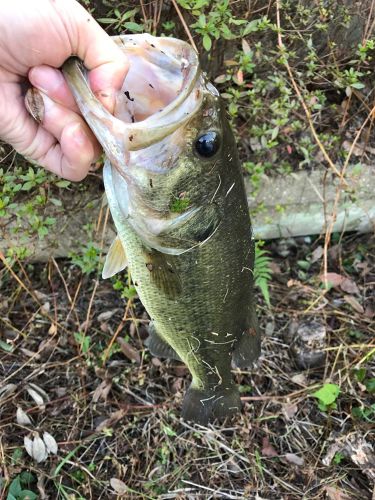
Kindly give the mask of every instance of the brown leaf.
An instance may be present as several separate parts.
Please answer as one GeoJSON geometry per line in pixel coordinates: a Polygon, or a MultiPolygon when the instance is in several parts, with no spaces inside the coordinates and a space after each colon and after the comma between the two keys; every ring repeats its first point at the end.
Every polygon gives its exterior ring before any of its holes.
{"type": "Polygon", "coordinates": [[[112,387],[112,382],[106,379],[107,380],[103,380],[95,390],[92,398],[94,403],[98,402],[100,398],[101,399],[105,401],[112,387]]]}
{"type": "Polygon", "coordinates": [[[101,422],[96,428],[95,431],[100,433],[103,429],[112,427],[113,426],[121,419],[126,415],[127,411],[126,409],[120,409],[113,413],[106,419],[101,422]]]}
{"type": "Polygon", "coordinates": [[[343,291],[348,293],[351,294],[360,294],[358,287],[354,281],[348,278],[344,278],[341,283],[340,286],[340,287],[343,291]]]}
{"type": "Polygon", "coordinates": [[[295,454],[291,453],[287,453],[285,456],[285,459],[289,462],[293,464],[298,466],[302,466],[304,463],[304,459],[301,457],[295,454]]]}
{"type": "Polygon", "coordinates": [[[296,404],[292,403],[286,403],[288,404],[284,404],[282,407],[283,412],[287,420],[291,420],[297,412],[298,411],[298,407],[296,404]]]}
{"type": "Polygon", "coordinates": [[[141,360],[141,357],[138,351],[132,347],[129,343],[124,340],[124,339],[120,337],[116,340],[120,346],[122,352],[129,360],[134,361],[139,364],[140,364],[141,360]]]}
{"type": "Polygon", "coordinates": [[[249,54],[251,51],[249,43],[243,38],[242,41],[242,49],[244,53],[245,54],[249,54]]]}
{"type": "Polygon", "coordinates": [[[114,491],[115,491],[117,495],[123,495],[128,492],[128,489],[125,483],[122,481],[116,478],[111,478],[110,480],[110,484],[114,491]]]}
{"type": "Polygon", "coordinates": [[[327,281],[331,286],[336,287],[340,286],[344,278],[342,275],[336,273],[330,272],[327,273],[320,276],[321,283],[325,283],[327,281]]]}
{"type": "Polygon", "coordinates": [[[264,437],[262,441],[262,450],[261,452],[263,456],[269,457],[273,457],[278,456],[278,454],[274,447],[271,445],[267,437],[264,437]]]}
{"type": "Polygon", "coordinates": [[[323,253],[324,251],[322,246],[317,246],[312,253],[311,259],[311,263],[314,263],[320,259],[323,255],[323,253]]]}
{"type": "Polygon", "coordinates": [[[357,312],[361,314],[365,313],[364,312],[363,306],[351,295],[346,295],[345,294],[344,299],[348,304],[350,304],[353,309],[357,312]]]}
{"type": "Polygon", "coordinates": [[[350,497],[343,491],[331,486],[327,486],[324,488],[328,499],[331,500],[350,500],[350,497]]]}

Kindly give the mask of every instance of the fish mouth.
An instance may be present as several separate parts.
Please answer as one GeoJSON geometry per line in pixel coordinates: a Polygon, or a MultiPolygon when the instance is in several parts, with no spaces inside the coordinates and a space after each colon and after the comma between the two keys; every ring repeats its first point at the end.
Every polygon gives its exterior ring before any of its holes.
{"type": "Polygon", "coordinates": [[[107,111],[89,87],[86,69],[78,58],[71,58],[65,63],[62,69],[79,107],[81,112],[101,144],[112,164],[118,164],[120,154],[123,159],[127,152],[143,149],[162,140],[190,120],[200,108],[203,98],[200,88],[202,83],[202,75],[197,54],[189,44],[178,39],[141,34],[117,36],[112,38],[129,59],[130,67],[121,90],[116,97],[116,103],[113,115],[107,111]]]}

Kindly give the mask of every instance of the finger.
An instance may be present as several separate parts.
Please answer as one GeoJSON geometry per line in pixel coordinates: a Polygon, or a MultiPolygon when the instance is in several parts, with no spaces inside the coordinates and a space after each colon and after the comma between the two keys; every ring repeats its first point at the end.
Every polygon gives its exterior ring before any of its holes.
{"type": "Polygon", "coordinates": [[[28,77],[31,84],[53,100],[65,107],[79,113],[78,107],[67,83],[61,71],[50,66],[44,65],[40,65],[32,68],[29,72],[28,77]]]}
{"type": "MultiPolygon", "coordinates": [[[[39,114],[42,126],[48,131],[60,142],[61,142],[63,132],[67,126],[79,125],[77,130],[81,131],[91,144],[95,157],[94,160],[101,154],[101,148],[93,133],[80,115],[73,111],[57,103],[41,92],[35,91],[34,93],[34,102],[39,100],[35,98],[35,92],[38,92],[38,96],[41,101],[41,111],[39,114]]],[[[81,139],[80,139],[81,146],[83,143],[81,139]]]]}
{"type": "Polygon", "coordinates": [[[101,153],[101,148],[90,130],[83,120],[81,116],[69,109],[53,101],[47,96],[37,90],[27,93],[26,102],[28,109],[32,109],[33,116],[39,118],[44,129],[50,136],[44,134],[38,129],[37,136],[23,153],[33,158],[50,170],[70,180],[81,180],[87,173],[90,166],[101,153]],[[55,140],[51,143],[51,136],[55,140]]]}

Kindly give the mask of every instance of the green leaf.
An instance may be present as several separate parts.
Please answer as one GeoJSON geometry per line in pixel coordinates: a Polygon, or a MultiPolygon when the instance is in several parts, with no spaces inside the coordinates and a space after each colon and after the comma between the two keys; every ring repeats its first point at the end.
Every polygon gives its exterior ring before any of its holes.
{"type": "Polygon", "coordinates": [[[35,500],[39,497],[35,493],[29,490],[24,490],[18,495],[17,500],[35,500]]]}
{"type": "Polygon", "coordinates": [[[69,186],[72,183],[69,181],[65,180],[61,180],[56,182],[56,185],[61,188],[65,188],[69,186]]]}
{"type": "Polygon", "coordinates": [[[12,482],[10,485],[8,493],[15,496],[16,498],[21,493],[22,489],[20,478],[18,475],[12,482]]]}
{"type": "Polygon", "coordinates": [[[164,425],[163,428],[164,433],[168,436],[169,436],[173,437],[177,435],[175,431],[168,426],[166,425],[164,425]]]}
{"type": "Polygon", "coordinates": [[[212,47],[212,43],[211,39],[209,35],[205,34],[203,37],[203,45],[206,51],[210,51],[211,47],[212,47]]]}
{"type": "Polygon", "coordinates": [[[13,351],[13,347],[12,345],[5,342],[1,340],[0,341],[0,349],[1,349],[7,352],[11,352],[13,351]]]}
{"type": "Polygon", "coordinates": [[[350,86],[356,89],[362,89],[366,86],[362,83],[360,82],[354,82],[356,83],[351,83],[350,86]]]}
{"type": "Polygon", "coordinates": [[[375,393],[375,378],[371,378],[364,381],[364,385],[365,385],[368,392],[371,393],[375,393]]]}
{"type": "Polygon", "coordinates": [[[131,22],[126,22],[124,23],[124,27],[128,30],[134,32],[141,32],[144,30],[144,26],[134,22],[129,21],[131,22]]]}
{"type": "Polygon", "coordinates": [[[318,399],[322,404],[326,406],[330,405],[335,402],[337,398],[340,393],[340,387],[335,384],[327,383],[329,384],[324,384],[322,388],[312,394],[312,396],[318,399]]]}

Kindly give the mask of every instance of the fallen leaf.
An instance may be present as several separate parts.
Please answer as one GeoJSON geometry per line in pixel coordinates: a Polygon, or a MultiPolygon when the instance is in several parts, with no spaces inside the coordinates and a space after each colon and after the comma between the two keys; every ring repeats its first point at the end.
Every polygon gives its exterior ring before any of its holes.
{"type": "Polygon", "coordinates": [[[58,450],[58,446],[56,441],[53,436],[49,433],[48,432],[44,432],[43,435],[43,440],[46,446],[47,452],[50,453],[54,454],[56,455],[58,450]]]}
{"type": "Polygon", "coordinates": [[[291,379],[294,383],[303,387],[306,387],[307,385],[307,381],[306,377],[303,373],[299,373],[291,377],[291,379]]]}
{"type": "Polygon", "coordinates": [[[365,313],[364,312],[363,306],[358,302],[356,298],[351,295],[345,295],[344,298],[345,301],[357,312],[361,314],[365,313]]]}
{"type": "Polygon", "coordinates": [[[344,278],[342,275],[336,273],[330,272],[320,276],[320,279],[322,283],[328,282],[332,287],[336,287],[340,286],[344,278]]]}
{"type": "Polygon", "coordinates": [[[100,433],[103,429],[112,427],[114,425],[122,418],[126,415],[127,411],[126,409],[121,409],[109,415],[109,417],[101,422],[96,428],[95,431],[100,433]]]}
{"type": "Polygon", "coordinates": [[[298,466],[302,466],[304,463],[304,459],[295,454],[291,453],[287,453],[285,456],[285,458],[288,462],[298,466]]]}
{"type": "Polygon", "coordinates": [[[270,443],[267,437],[264,437],[262,441],[262,450],[261,452],[263,456],[269,457],[273,457],[278,456],[278,452],[275,449],[270,443]]]}
{"type": "Polygon", "coordinates": [[[140,365],[141,359],[139,352],[135,349],[127,342],[122,338],[120,336],[117,340],[117,341],[120,346],[121,350],[123,353],[129,360],[134,361],[140,365]]]}
{"type": "Polygon", "coordinates": [[[5,386],[0,388],[0,399],[5,398],[17,390],[17,385],[15,384],[9,383],[11,384],[6,384],[5,386]]]}
{"type": "Polygon", "coordinates": [[[100,322],[107,321],[119,310],[117,309],[112,309],[114,310],[105,311],[98,315],[97,320],[100,322]]]}
{"type": "Polygon", "coordinates": [[[116,478],[111,478],[110,480],[110,484],[114,491],[119,495],[123,495],[128,492],[128,489],[125,483],[122,481],[116,478]]]}
{"type": "Polygon", "coordinates": [[[28,386],[27,385],[26,390],[31,397],[37,405],[38,406],[42,409],[44,408],[45,409],[44,401],[40,394],[32,388],[28,386]]]}
{"type": "Polygon", "coordinates": [[[331,486],[326,486],[324,489],[329,500],[349,500],[352,498],[349,496],[343,491],[331,486]]]}
{"type": "Polygon", "coordinates": [[[311,263],[314,263],[318,261],[323,255],[324,251],[322,246],[317,246],[312,253],[311,259],[311,263]]]}
{"type": "Polygon", "coordinates": [[[112,387],[112,382],[106,379],[101,382],[95,390],[92,398],[94,403],[98,402],[100,398],[104,401],[106,400],[109,393],[112,387]]]}
{"type": "Polygon", "coordinates": [[[25,448],[27,452],[35,461],[39,463],[45,461],[48,457],[48,453],[44,441],[40,438],[39,434],[36,434],[33,440],[25,436],[24,441],[25,448]]]}
{"type": "Polygon", "coordinates": [[[249,54],[251,51],[249,43],[247,42],[245,38],[243,38],[242,41],[242,49],[244,53],[245,54],[249,54]]]}
{"type": "Polygon", "coordinates": [[[25,413],[21,407],[19,407],[17,408],[16,417],[17,423],[20,425],[32,425],[32,421],[29,416],[25,413]]]}
{"type": "Polygon", "coordinates": [[[340,284],[340,288],[345,292],[349,293],[350,294],[360,294],[358,287],[354,281],[350,279],[345,277],[340,284]]]}
{"type": "Polygon", "coordinates": [[[292,403],[287,403],[283,405],[282,404],[282,409],[285,416],[287,420],[291,420],[297,412],[298,411],[298,407],[296,404],[292,403]]]}

